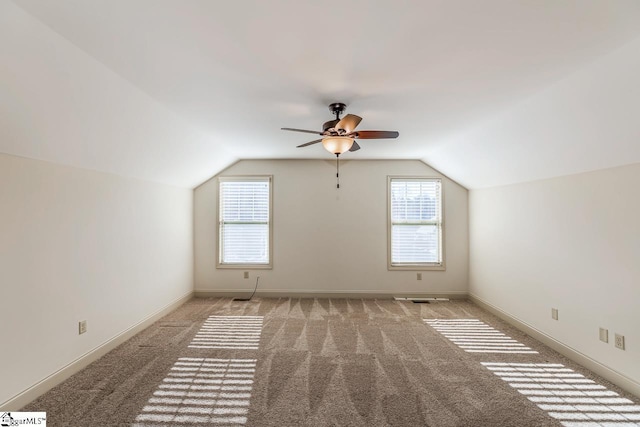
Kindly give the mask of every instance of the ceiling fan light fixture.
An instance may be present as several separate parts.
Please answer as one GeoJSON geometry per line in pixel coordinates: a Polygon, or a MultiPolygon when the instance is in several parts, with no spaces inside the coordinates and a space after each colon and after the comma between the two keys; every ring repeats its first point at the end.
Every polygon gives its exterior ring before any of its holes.
{"type": "Polygon", "coordinates": [[[350,137],[340,136],[330,136],[322,139],[322,143],[325,149],[331,153],[337,155],[342,154],[350,149],[354,143],[354,139],[350,137]]]}

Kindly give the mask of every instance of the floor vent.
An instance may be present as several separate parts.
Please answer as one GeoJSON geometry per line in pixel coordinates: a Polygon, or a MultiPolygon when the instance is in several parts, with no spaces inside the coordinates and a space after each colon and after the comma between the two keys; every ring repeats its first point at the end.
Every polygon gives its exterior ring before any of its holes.
{"type": "Polygon", "coordinates": [[[429,297],[425,298],[399,297],[394,297],[394,300],[399,301],[410,301],[414,303],[427,303],[438,301],[449,301],[449,298],[443,298],[429,297]]]}

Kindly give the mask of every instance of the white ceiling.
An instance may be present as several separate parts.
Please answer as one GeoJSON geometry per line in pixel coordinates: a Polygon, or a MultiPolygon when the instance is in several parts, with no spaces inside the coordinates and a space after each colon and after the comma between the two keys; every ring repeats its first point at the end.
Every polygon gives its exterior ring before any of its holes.
{"type": "Polygon", "coordinates": [[[615,106],[639,107],[623,86],[638,79],[633,74],[620,77],[607,64],[640,70],[640,2],[636,0],[600,0],[330,1],[88,0],[20,0],[0,3],[0,114],[0,151],[182,186],[195,186],[240,158],[328,158],[320,144],[299,150],[294,146],[313,139],[313,135],[282,132],[279,127],[317,129],[331,117],[326,105],[337,100],[348,104],[348,112],[364,117],[360,129],[399,130],[399,139],[362,141],[360,152],[344,154],[350,158],[420,158],[470,188],[507,184],[640,161],[640,149],[629,148],[629,138],[638,140],[637,118],[610,114],[588,132],[573,132],[603,96],[615,106]],[[601,145],[592,140],[587,155],[575,156],[585,137],[610,135],[609,129],[619,133],[601,145]],[[600,91],[575,104],[570,111],[558,109],[591,89],[595,78],[600,91]],[[557,120],[568,113],[570,120],[557,120]]]}

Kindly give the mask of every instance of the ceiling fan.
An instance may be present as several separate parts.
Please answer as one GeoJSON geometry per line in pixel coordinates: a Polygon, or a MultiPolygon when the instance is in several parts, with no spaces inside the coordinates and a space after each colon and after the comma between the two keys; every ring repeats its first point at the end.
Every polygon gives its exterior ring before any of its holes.
{"type": "Polygon", "coordinates": [[[329,105],[329,109],[336,118],[324,123],[321,132],[317,131],[292,128],[281,128],[281,130],[315,134],[323,137],[297,146],[299,148],[309,146],[321,142],[328,151],[337,156],[347,151],[355,152],[361,148],[355,139],[390,139],[399,137],[399,132],[395,131],[364,130],[358,131],[355,130],[362,118],[352,114],[348,114],[341,119],[340,117],[347,107],[344,103],[333,103],[329,105]]]}
{"type": "Polygon", "coordinates": [[[322,132],[292,128],[281,128],[281,130],[315,134],[323,137],[297,146],[299,148],[309,146],[321,142],[326,150],[336,155],[337,179],[337,188],[340,188],[339,181],[339,155],[347,151],[356,151],[361,148],[355,139],[390,139],[399,137],[399,132],[393,131],[364,130],[360,131],[355,130],[362,118],[356,115],[348,114],[341,119],[340,116],[345,110],[347,106],[343,103],[333,103],[329,105],[329,110],[335,115],[335,119],[323,123],[322,132]]]}

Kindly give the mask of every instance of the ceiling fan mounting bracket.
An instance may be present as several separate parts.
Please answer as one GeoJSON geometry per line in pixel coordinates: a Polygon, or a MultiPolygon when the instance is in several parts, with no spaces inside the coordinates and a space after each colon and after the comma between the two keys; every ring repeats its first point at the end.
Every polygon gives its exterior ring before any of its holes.
{"type": "Polygon", "coordinates": [[[336,119],[340,120],[340,116],[346,109],[346,104],[337,102],[329,105],[329,109],[333,115],[334,113],[336,117],[336,119]]]}

